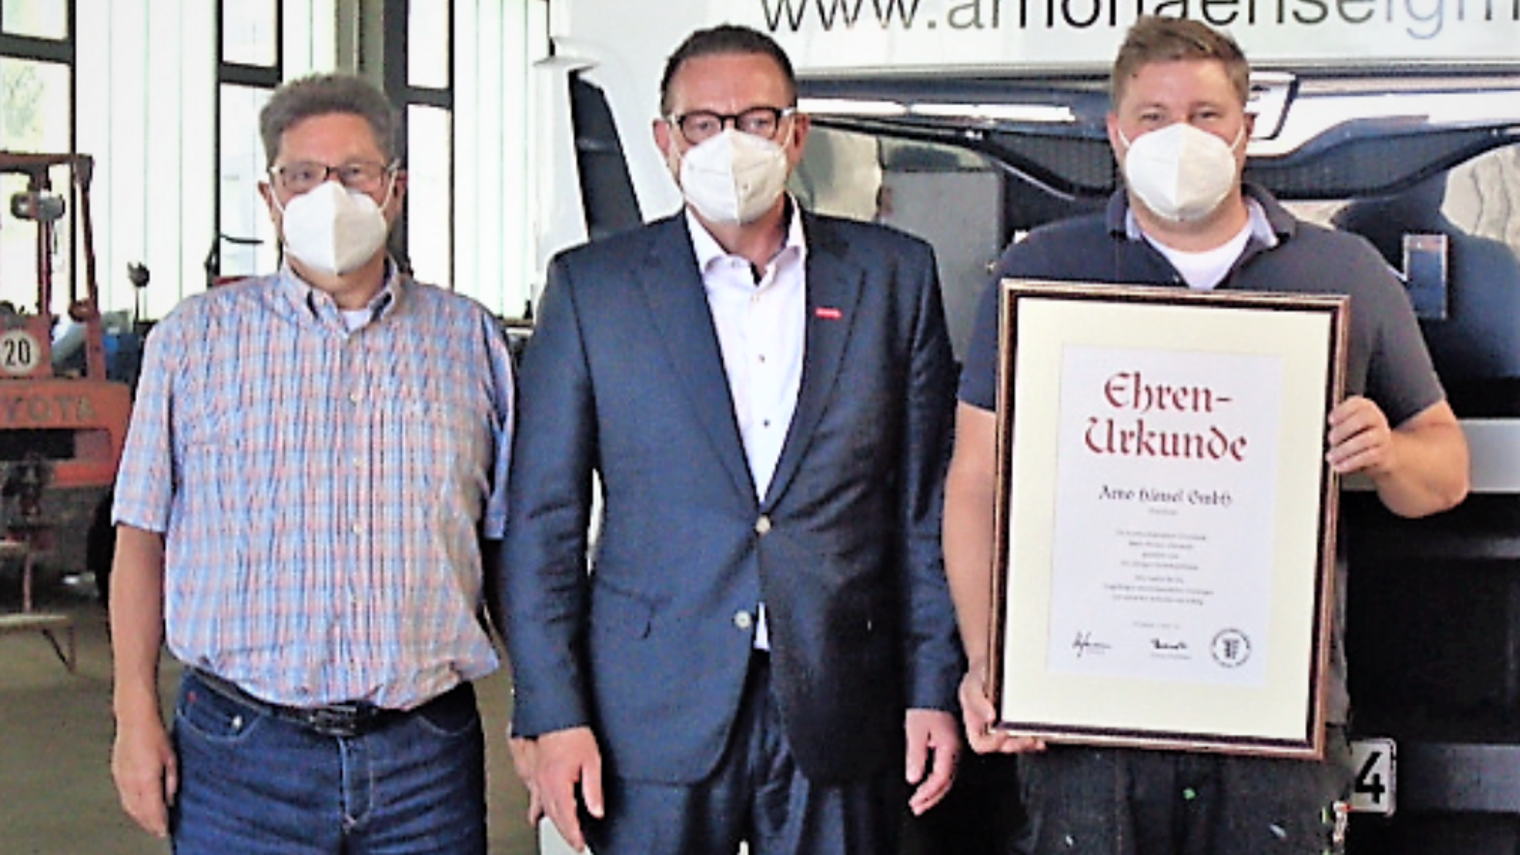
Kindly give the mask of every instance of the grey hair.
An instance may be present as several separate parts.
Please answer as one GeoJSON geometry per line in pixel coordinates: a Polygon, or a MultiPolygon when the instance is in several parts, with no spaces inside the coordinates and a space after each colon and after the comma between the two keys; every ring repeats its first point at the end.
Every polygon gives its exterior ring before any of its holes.
{"type": "Polygon", "coordinates": [[[278,154],[283,134],[292,126],[305,119],[320,115],[343,114],[359,116],[368,123],[388,165],[397,158],[397,129],[399,122],[397,110],[380,90],[364,78],[349,74],[331,73],[312,75],[289,81],[279,87],[260,112],[259,121],[261,138],[266,152],[266,166],[272,166],[278,154]]]}

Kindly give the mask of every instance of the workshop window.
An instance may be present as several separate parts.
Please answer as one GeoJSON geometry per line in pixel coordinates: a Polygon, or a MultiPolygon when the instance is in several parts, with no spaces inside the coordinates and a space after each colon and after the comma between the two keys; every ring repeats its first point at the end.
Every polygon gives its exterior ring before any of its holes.
{"type": "MultiPolygon", "coordinates": [[[[65,153],[73,150],[73,65],[74,47],[70,25],[73,3],[54,0],[3,0],[0,4],[0,150],[24,153],[65,153]]],[[[77,267],[72,258],[73,235],[62,229],[48,249],[52,256],[55,287],[52,307],[36,307],[36,283],[31,277],[15,275],[0,277],[0,299],[24,310],[57,313],[66,309],[68,286],[77,267]]],[[[36,269],[37,231],[33,226],[17,223],[9,201],[28,186],[26,176],[14,173],[0,178],[0,256],[11,271],[36,269]]],[[[62,197],[67,205],[75,205],[68,186],[53,186],[48,192],[62,197]]]]}

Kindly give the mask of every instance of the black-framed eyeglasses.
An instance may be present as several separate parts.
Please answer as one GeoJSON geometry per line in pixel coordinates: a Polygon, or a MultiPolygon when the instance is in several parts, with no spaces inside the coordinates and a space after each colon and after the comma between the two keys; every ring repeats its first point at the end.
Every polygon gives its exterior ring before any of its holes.
{"type": "Polygon", "coordinates": [[[775,138],[783,119],[796,113],[796,107],[781,108],[757,105],[738,114],[723,114],[712,111],[696,110],[667,118],[668,122],[677,128],[688,143],[695,145],[717,135],[729,125],[744,133],[770,140],[775,138]]]}
{"type": "Polygon", "coordinates": [[[298,161],[269,168],[270,177],[284,190],[293,194],[302,194],[315,188],[335,175],[345,188],[372,194],[380,188],[387,177],[395,173],[398,168],[398,163],[386,164],[374,161],[354,161],[334,166],[312,161],[298,161]]]}

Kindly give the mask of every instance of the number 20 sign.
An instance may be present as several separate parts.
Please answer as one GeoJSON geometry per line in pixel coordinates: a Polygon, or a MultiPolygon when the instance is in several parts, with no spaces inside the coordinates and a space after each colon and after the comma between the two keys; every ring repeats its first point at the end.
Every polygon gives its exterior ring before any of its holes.
{"type": "Polygon", "coordinates": [[[12,329],[0,334],[0,371],[13,376],[22,376],[30,374],[38,367],[42,350],[39,344],[29,331],[19,329],[12,329]]]}

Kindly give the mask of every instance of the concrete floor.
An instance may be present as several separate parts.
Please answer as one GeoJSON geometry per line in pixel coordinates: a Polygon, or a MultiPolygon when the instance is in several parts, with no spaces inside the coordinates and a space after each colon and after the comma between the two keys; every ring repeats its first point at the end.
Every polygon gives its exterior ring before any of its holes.
{"type": "MultiPolygon", "coordinates": [[[[144,834],[120,811],[108,769],[113,730],[110,708],[111,671],[105,612],[88,592],[56,584],[38,591],[36,609],[66,613],[74,618],[78,643],[78,671],[69,675],[42,634],[34,632],[0,633],[0,853],[7,855],[165,855],[169,846],[144,834]]],[[[525,794],[511,770],[504,733],[507,721],[508,681],[499,674],[478,684],[488,741],[489,830],[491,855],[527,855],[538,852],[536,833],[524,823],[525,794]]],[[[20,575],[6,567],[0,570],[0,615],[20,609],[20,575]]],[[[177,685],[179,668],[169,659],[165,662],[162,695],[169,702],[177,685]]]]}
{"type": "MultiPolygon", "coordinates": [[[[37,632],[0,633],[0,855],[166,855],[169,846],[140,831],[120,810],[108,768],[114,728],[110,712],[111,672],[105,609],[94,600],[93,589],[56,584],[38,590],[36,610],[62,613],[73,617],[77,639],[77,673],[68,673],[45,638],[37,632]]],[[[1003,850],[995,842],[1018,824],[1017,806],[1003,795],[1013,790],[1012,767],[1006,758],[964,757],[952,797],[922,820],[907,822],[903,855],[992,855],[1003,850]]],[[[527,796],[512,771],[504,733],[508,721],[509,679],[500,673],[477,684],[487,736],[490,855],[539,855],[539,835],[523,821],[527,796]]],[[[20,575],[6,562],[0,564],[0,615],[20,611],[20,575]]],[[[179,680],[179,665],[165,657],[160,695],[170,705],[179,680]]],[[[542,840],[542,855],[569,855],[569,849],[552,832],[542,840]]]]}

